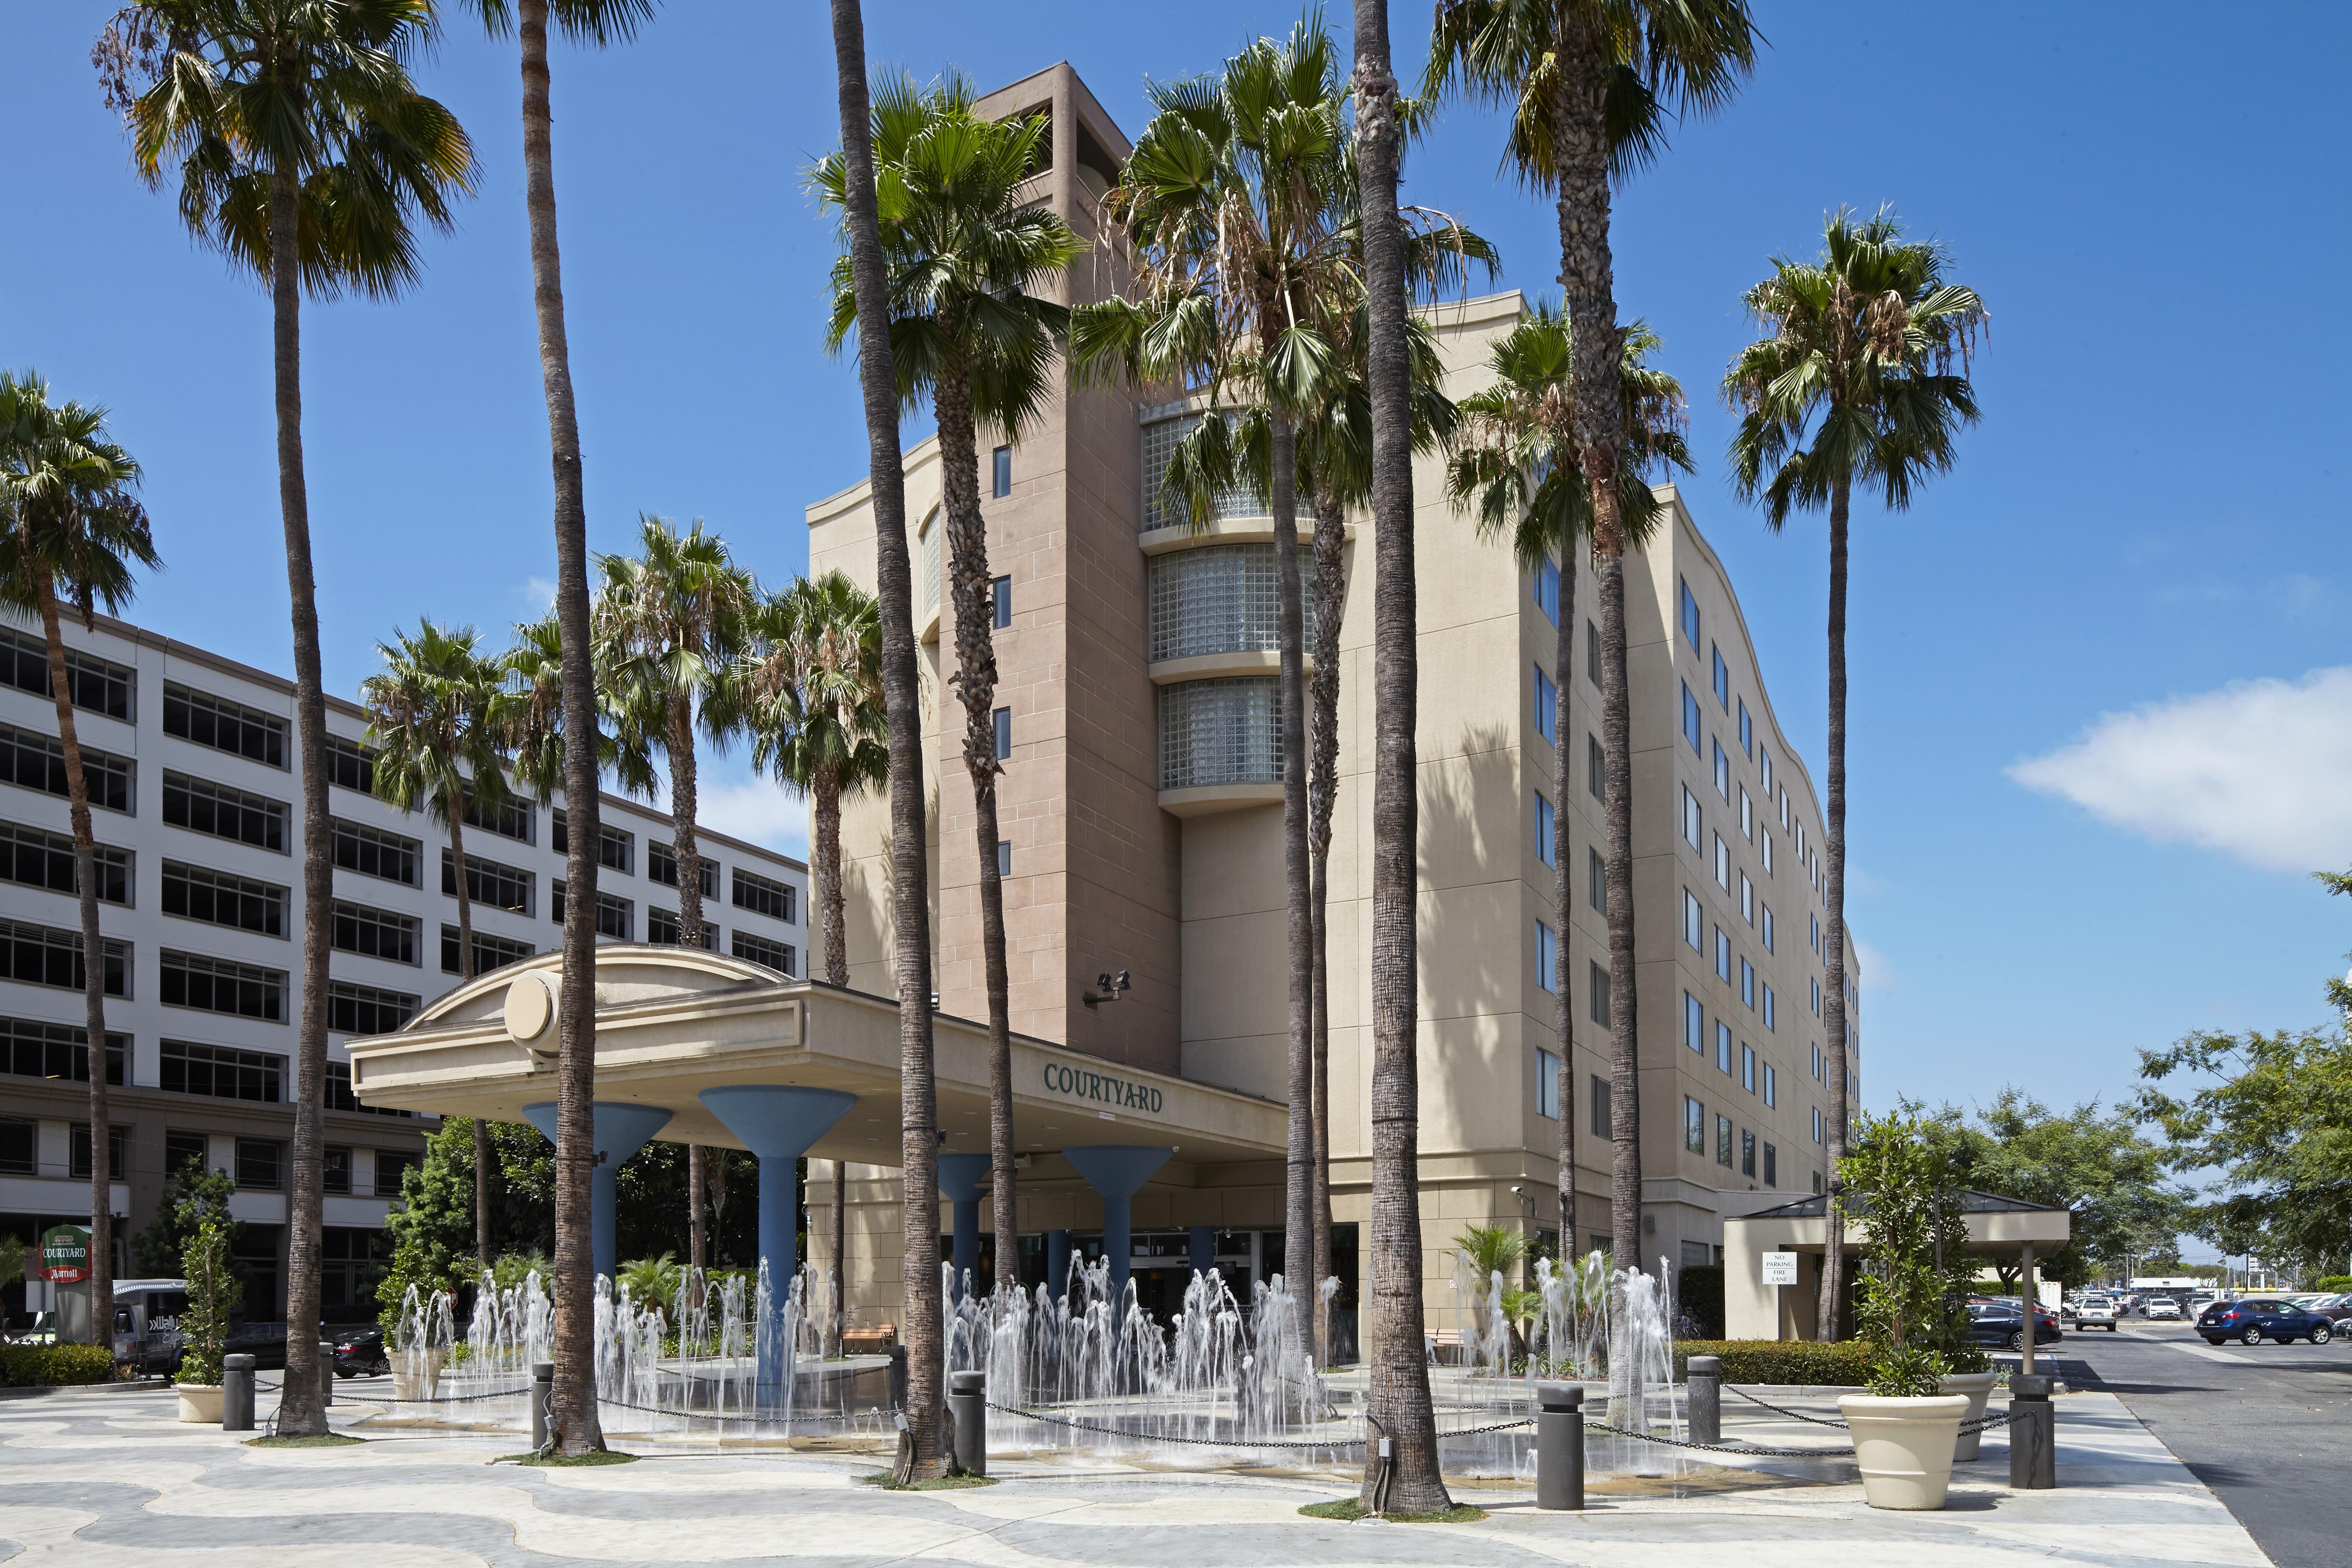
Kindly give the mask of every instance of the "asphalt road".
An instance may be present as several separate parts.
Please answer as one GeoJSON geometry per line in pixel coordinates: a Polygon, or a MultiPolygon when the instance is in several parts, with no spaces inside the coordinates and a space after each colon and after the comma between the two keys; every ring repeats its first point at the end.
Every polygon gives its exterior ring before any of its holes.
{"type": "Polygon", "coordinates": [[[2056,1354],[2063,1373],[2112,1392],[2223,1500],[2280,1568],[2340,1568],[2352,1558],[2352,1336],[2325,1345],[2210,1346],[2186,1325],[2128,1320],[2117,1332],[2068,1331],[2063,1342],[2041,1352],[2056,1354]]]}

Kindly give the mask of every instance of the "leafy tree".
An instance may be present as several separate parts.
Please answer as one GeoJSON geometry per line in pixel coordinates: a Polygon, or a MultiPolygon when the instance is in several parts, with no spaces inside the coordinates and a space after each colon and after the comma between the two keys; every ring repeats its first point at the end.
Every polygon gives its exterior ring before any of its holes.
{"type": "MultiPolygon", "coordinates": [[[[0,607],[34,616],[42,629],[67,782],[83,955],[103,952],[89,790],[70,694],[61,628],[60,605],[71,607],[89,628],[98,602],[118,615],[131,596],[133,567],[160,568],[145,510],[133,492],[142,479],[139,465],[110,435],[104,408],[51,403],[47,384],[35,372],[0,372],[0,607]]],[[[111,1183],[108,1139],[92,1139],[89,1292],[94,1326],[113,1321],[111,1183]]],[[[82,963],[86,1046],[82,1053],[92,1128],[109,1126],[103,963],[82,963]]]]}
{"type": "Polygon", "coordinates": [[[222,1383],[224,1353],[233,1314],[242,1296],[242,1285],[232,1261],[232,1238],[237,1227],[229,1217],[225,1176],[218,1184],[201,1179],[186,1183],[173,1214],[174,1225],[185,1236],[176,1272],[185,1281],[189,1305],[178,1319],[184,1353],[174,1380],[196,1385],[216,1386],[222,1383]]]}
{"type": "MultiPolygon", "coordinates": [[[[1729,447],[1735,486],[1743,499],[1764,500],[1768,526],[1779,532],[1793,510],[1827,510],[1829,539],[1827,763],[1823,815],[1826,863],[1822,868],[1825,1073],[1831,1090],[1825,1142],[1834,1192],[1849,1121],[1849,993],[1845,940],[1848,518],[1853,488],[1876,489],[1887,510],[1905,510],[1925,480],[1953,467],[1958,430],[1979,417],[1967,363],[1988,313],[1975,290],[1948,280],[1949,251],[1939,242],[1906,242],[1899,220],[1887,208],[1864,220],[1842,208],[1829,216],[1818,261],[1775,257],[1770,276],[1747,291],[1743,304],[1769,335],[1740,352],[1723,378],[1726,397],[1742,415],[1729,447]]],[[[1832,1232],[1820,1289],[1822,1321],[1830,1321],[1839,1297],[1842,1262],[1832,1205],[1832,1232]]]]}
{"type": "MultiPolygon", "coordinates": [[[[136,174],[152,189],[176,174],[179,216],[198,240],[221,251],[234,269],[266,280],[270,293],[278,488],[290,601],[303,823],[303,916],[288,1259],[289,1322],[319,1321],[326,1026],[331,878],[323,687],[302,439],[299,326],[300,295],[394,297],[419,278],[418,225],[449,230],[454,199],[472,190],[473,153],[461,126],[444,106],[415,89],[406,68],[435,30],[431,0],[140,0],[114,16],[94,51],[109,104],[125,115],[136,174]]],[[[313,1335],[291,1336],[280,1433],[312,1436],[327,1432],[313,1335]]]]}
{"type": "Polygon", "coordinates": [[[1867,1238],[1856,1282],[1855,1316],[1859,1336],[1874,1344],[1868,1391],[1881,1396],[1930,1395],[1939,1392],[1941,1376],[1952,1370],[1943,1347],[1966,1332],[1954,1320],[1963,1316],[1961,1285],[1975,1270],[1968,1247],[1963,1181],[1943,1146],[1926,1135],[1916,1117],[1905,1111],[1890,1117],[1863,1116],[1834,1199],[1848,1219],[1867,1225],[1867,1238]]]}

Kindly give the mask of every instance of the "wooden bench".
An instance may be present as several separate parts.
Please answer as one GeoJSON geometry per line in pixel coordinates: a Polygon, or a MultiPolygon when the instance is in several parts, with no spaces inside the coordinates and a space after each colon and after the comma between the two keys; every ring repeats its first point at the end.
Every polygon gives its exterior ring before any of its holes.
{"type": "Polygon", "coordinates": [[[845,1330],[843,1335],[842,1351],[845,1355],[887,1354],[896,1345],[895,1325],[887,1322],[874,1328],[854,1328],[845,1330]]]}

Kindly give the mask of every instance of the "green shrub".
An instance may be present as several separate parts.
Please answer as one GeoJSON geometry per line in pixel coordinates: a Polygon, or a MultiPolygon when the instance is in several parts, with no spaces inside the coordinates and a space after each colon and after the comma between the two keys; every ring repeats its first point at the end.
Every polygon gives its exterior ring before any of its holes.
{"type": "Polygon", "coordinates": [[[192,1198],[184,1205],[193,1222],[182,1256],[182,1276],[187,1282],[188,1306],[179,1319],[183,1354],[173,1377],[176,1383],[198,1386],[217,1386],[223,1380],[223,1361],[230,1323],[230,1314],[242,1294],[230,1257],[230,1229],[226,1212],[192,1198]]]}
{"type": "Polygon", "coordinates": [[[1713,1355],[1721,1358],[1724,1380],[1732,1384],[1859,1386],[1866,1383],[1874,1347],[1864,1341],[1823,1342],[1748,1340],[1677,1340],[1673,1346],[1676,1379],[1685,1377],[1690,1355],[1713,1355]]]}
{"type": "Polygon", "coordinates": [[[0,1344],[0,1387],[43,1387],[92,1384],[111,1382],[115,1375],[110,1347],[81,1344],[0,1344]]]}
{"type": "Polygon", "coordinates": [[[2336,1292],[2352,1291],[2352,1274],[2334,1274],[2318,1277],[2310,1287],[2313,1290],[2336,1292]]]}

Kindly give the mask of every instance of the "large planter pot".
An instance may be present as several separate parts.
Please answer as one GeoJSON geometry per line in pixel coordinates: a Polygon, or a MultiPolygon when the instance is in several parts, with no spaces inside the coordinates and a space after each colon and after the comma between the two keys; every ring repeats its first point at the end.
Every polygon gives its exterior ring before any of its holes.
{"type": "Polygon", "coordinates": [[[1955,1462],[1973,1462],[1979,1456],[1981,1431],[1972,1426],[1985,1415],[1990,1394],[1994,1385],[1997,1374],[1993,1370],[1979,1373],[1946,1374],[1940,1381],[1940,1392],[1946,1395],[1965,1395],[1969,1401],[1954,1454],[1955,1462]]]}
{"type": "Polygon", "coordinates": [[[395,1352],[390,1357],[396,1401],[429,1401],[435,1398],[446,1352],[440,1350],[395,1352]]]}
{"type": "Polygon", "coordinates": [[[218,1425],[223,1417],[223,1386],[183,1384],[175,1385],[178,1400],[178,1421],[182,1423],[218,1425]]]}
{"type": "Polygon", "coordinates": [[[1891,1510],[1940,1510],[1945,1503],[1959,1426],[1970,1405],[1966,1394],[1906,1397],[1843,1396],[1838,1404],[1851,1431],[1868,1504],[1891,1510]]]}

